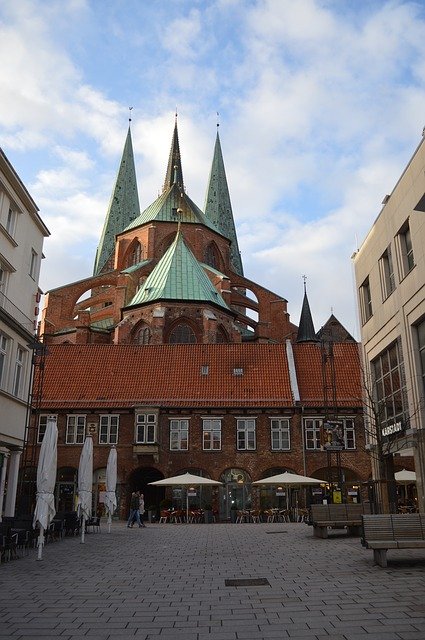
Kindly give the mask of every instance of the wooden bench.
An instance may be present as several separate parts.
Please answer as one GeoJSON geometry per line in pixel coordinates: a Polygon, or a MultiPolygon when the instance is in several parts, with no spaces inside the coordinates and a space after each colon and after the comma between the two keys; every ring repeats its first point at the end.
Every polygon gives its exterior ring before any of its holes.
{"type": "Polygon", "coordinates": [[[362,534],[361,543],[365,547],[373,550],[374,558],[375,563],[382,567],[387,567],[387,549],[418,549],[425,548],[425,514],[393,514],[371,515],[364,515],[362,525],[362,534]]]}
{"type": "Polygon", "coordinates": [[[362,515],[366,513],[370,513],[370,504],[356,504],[350,503],[346,504],[311,505],[309,512],[309,519],[307,524],[313,527],[313,532],[315,537],[328,538],[328,528],[339,529],[347,529],[347,534],[360,536],[362,531],[362,515]]]}

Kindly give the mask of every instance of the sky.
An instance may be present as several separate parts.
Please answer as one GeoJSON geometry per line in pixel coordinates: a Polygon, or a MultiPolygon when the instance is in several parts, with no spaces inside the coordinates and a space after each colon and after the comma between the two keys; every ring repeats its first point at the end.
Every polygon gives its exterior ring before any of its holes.
{"type": "Polygon", "coordinates": [[[245,275],[287,299],[292,322],[298,325],[303,296],[304,277],[316,331],[334,314],[352,335],[359,337],[352,254],[357,249],[422,138],[425,119],[425,0],[135,0],[0,0],[0,144],[40,209],[40,215],[52,234],[45,241],[40,286],[45,291],[92,275],[94,258],[125,141],[130,113],[141,211],[156,198],[164,180],[176,110],[186,193],[203,209],[218,121],[220,137],[245,275]]]}

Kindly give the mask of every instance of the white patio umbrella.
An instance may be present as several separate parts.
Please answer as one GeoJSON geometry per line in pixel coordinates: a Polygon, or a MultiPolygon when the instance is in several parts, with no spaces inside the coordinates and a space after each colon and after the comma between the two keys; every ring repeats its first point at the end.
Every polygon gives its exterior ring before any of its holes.
{"type": "Polygon", "coordinates": [[[85,526],[86,520],[90,518],[92,514],[92,493],[93,471],[93,444],[91,436],[87,436],[82,449],[80,457],[78,475],[78,497],[77,508],[78,516],[82,518],[82,526],[81,543],[84,543],[85,539],[85,526]]]}
{"type": "Polygon", "coordinates": [[[105,506],[108,512],[108,531],[110,534],[111,526],[112,516],[117,506],[116,492],[117,472],[117,452],[115,447],[113,446],[110,451],[108,458],[106,473],[106,485],[105,506]]]}
{"type": "MultiPolygon", "coordinates": [[[[252,485],[281,485],[289,487],[296,486],[304,486],[321,484],[325,481],[314,478],[287,472],[286,472],[272,476],[253,482],[252,485]]],[[[288,496],[288,492],[286,492],[286,496],[287,508],[289,508],[288,496]]]]}
{"type": "Polygon", "coordinates": [[[412,471],[409,471],[405,469],[402,470],[397,472],[394,475],[396,482],[397,482],[401,484],[412,484],[416,482],[416,473],[412,471]]]}
{"type": "MultiPolygon", "coordinates": [[[[222,484],[221,482],[213,480],[186,472],[186,473],[156,481],[149,483],[150,485],[161,486],[188,486],[213,485],[217,486],[222,484]]],[[[186,493],[186,514],[187,518],[186,521],[188,521],[189,504],[189,497],[186,493]]]]}
{"type": "Polygon", "coordinates": [[[47,529],[56,512],[54,502],[54,492],[57,470],[57,431],[56,420],[48,416],[46,429],[41,446],[37,470],[37,485],[36,504],[33,521],[33,527],[35,528],[38,521],[40,528],[40,533],[38,539],[38,555],[37,560],[42,560],[42,553],[45,537],[44,533],[47,529]]]}

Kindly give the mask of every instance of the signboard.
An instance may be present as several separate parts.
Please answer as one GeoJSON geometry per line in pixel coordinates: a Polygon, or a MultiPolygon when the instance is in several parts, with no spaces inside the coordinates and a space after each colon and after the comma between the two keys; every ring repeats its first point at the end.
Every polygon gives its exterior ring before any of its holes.
{"type": "Polygon", "coordinates": [[[344,429],[342,421],[329,421],[324,423],[324,443],[323,448],[329,451],[340,451],[345,449],[344,433],[344,429]]]}
{"type": "Polygon", "coordinates": [[[400,432],[404,430],[404,429],[402,424],[400,420],[399,422],[389,425],[387,425],[381,429],[381,433],[383,437],[389,436],[400,432]]]}

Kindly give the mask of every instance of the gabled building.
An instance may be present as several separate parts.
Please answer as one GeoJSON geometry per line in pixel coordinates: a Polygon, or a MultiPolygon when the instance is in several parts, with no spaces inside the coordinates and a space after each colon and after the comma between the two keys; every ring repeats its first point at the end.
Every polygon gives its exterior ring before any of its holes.
{"type": "Polygon", "coordinates": [[[0,517],[14,515],[20,458],[23,450],[28,413],[29,392],[31,385],[32,362],[40,293],[38,285],[44,238],[48,236],[49,232],[39,215],[37,206],[3,151],[0,148],[0,517]]]}
{"type": "MultiPolygon", "coordinates": [[[[95,504],[101,504],[107,458],[111,444],[117,446],[120,514],[125,517],[130,490],[144,489],[146,503],[158,503],[162,494],[147,483],[187,470],[222,481],[222,488],[201,498],[212,503],[222,519],[228,519],[231,505],[277,503],[276,491],[251,490],[252,481],[286,470],[329,481],[343,499],[360,499],[360,485],[369,478],[369,460],[364,443],[358,346],[338,323],[340,340],[321,339],[316,336],[306,294],[299,328],[290,321],[286,299],[244,276],[219,137],[217,133],[204,212],[186,194],[176,121],[162,192],[142,213],[137,211],[138,199],[130,129],[95,260],[94,274],[86,279],[49,291],[43,312],[41,332],[48,351],[43,363],[43,389],[33,424],[33,449],[38,450],[49,414],[55,416],[59,428],[57,501],[59,510],[73,508],[80,448],[87,434],[94,436],[95,504]],[[341,421],[344,443],[334,457],[324,448],[326,425],[330,419],[341,421]]],[[[176,491],[173,498],[177,502],[183,497],[176,491]]],[[[27,478],[34,470],[25,469],[27,478]]]]}

